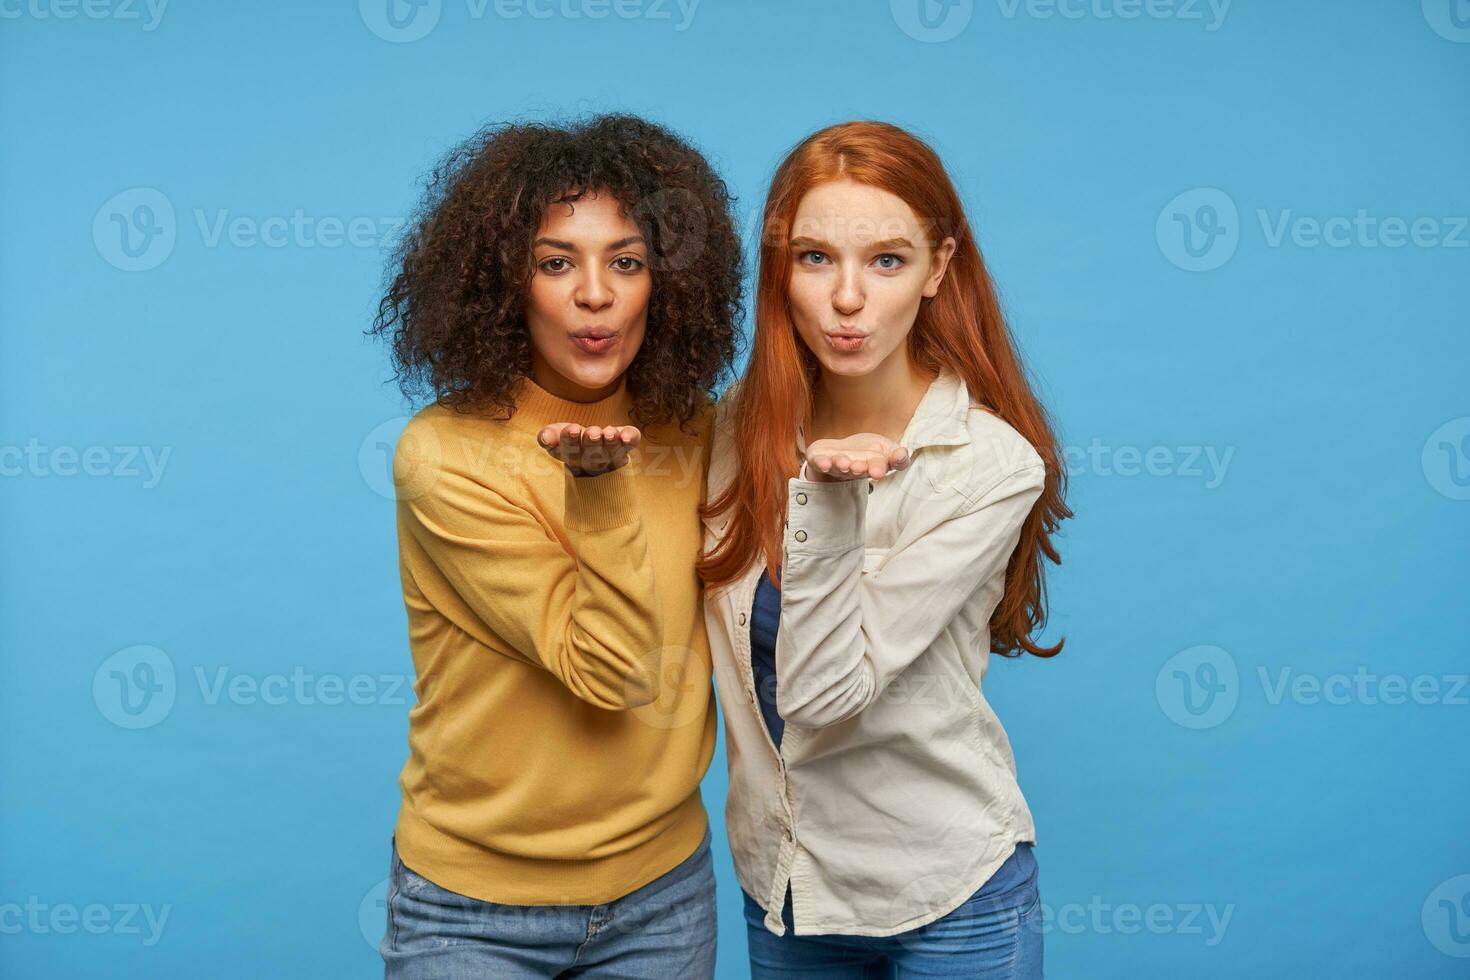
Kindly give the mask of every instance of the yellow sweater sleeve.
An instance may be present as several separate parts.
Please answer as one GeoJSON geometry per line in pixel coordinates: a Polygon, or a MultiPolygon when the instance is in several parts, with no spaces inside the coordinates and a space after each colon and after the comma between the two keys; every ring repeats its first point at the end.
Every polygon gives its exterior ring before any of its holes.
{"type": "Polygon", "coordinates": [[[423,491],[398,497],[404,526],[433,564],[452,585],[475,621],[454,624],[497,650],[544,667],[580,699],[607,710],[627,709],[654,702],[661,665],[662,617],[651,558],[636,497],[632,459],[617,470],[596,476],[576,477],[564,468],[565,525],[571,553],[538,516],[467,474],[446,467],[423,491]]]}

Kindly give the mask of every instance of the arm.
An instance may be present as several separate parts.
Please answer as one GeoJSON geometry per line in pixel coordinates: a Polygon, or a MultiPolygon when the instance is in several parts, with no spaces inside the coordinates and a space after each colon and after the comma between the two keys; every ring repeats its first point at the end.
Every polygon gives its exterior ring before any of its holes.
{"type": "Polygon", "coordinates": [[[879,575],[862,575],[865,542],[866,480],[818,481],[788,480],[788,524],[785,532],[780,629],[784,635],[778,665],[778,711],[788,722],[805,727],[824,727],[852,718],[879,697],[890,682],[931,645],[956,616],[973,592],[1007,565],[1025,519],[1044,486],[1044,466],[1040,462],[1014,471],[972,502],[960,494],[940,508],[927,527],[890,553],[879,575]]]}
{"type": "Polygon", "coordinates": [[[602,475],[577,477],[564,468],[565,523],[570,553],[536,516],[466,474],[445,468],[425,493],[401,495],[398,506],[404,526],[462,601],[461,607],[444,611],[457,626],[484,644],[547,669],[577,697],[604,709],[627,709],[655,701],[660,663],[662,614],[629,463],[602,475]]]}

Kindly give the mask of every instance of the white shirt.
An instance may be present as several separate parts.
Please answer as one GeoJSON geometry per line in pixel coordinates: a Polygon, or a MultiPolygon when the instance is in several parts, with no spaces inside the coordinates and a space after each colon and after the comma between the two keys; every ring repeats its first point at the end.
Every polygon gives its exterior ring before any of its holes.
{"type": "MultiPolygon", "coordinates": [[[[1018,786],[1009,739],[980,690],[990,655],[989,619],[1003,592],[1005,571],[1025,518],[1044,487],[1044,463],[1016,429],[970,401],[964,380],[947,368],[929,386],[900,441],[912,455],[909,467],[881,478],[833,482],[788,479],[780,623],[776,641],[777,707],[786,724],[778,753],[757,707],[751,663],[750,616],[765,553],[737,580],[706,592],[704,603],[719,699],[725,718],[729,783],[727,829],[739,884],[762,905],[768,930],[784,934],[781,912],[790,882],[795,933],[885,936],[922,926],[952,911],[983,885],[1021,841],[1036,841],[1032,817],[1018,786]]],[[[707,494],[722,492],[738,465],[729,411],[738,383],[718,403],[707,494]]],[[[729,511],[705,522],[705,548],[712,549],[728,525],[729,511]]]]}

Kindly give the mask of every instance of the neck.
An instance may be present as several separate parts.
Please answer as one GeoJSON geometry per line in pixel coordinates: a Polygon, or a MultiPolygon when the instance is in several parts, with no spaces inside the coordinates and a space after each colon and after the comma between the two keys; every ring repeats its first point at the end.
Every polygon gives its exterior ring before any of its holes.
{"type": "Polygon", "coordinates": [[[858,376],[840,375],[823,368],[814,392],[811,416],[805,428],[805,440],[808,445],[818,439],[843,438],[861,432],[877,433],[896,441],[901,438],[917,407],[935,376],[921,371],[908,356],[906,345],[901,345],[893,357],[889,357],[870,373],[858,376]]]}

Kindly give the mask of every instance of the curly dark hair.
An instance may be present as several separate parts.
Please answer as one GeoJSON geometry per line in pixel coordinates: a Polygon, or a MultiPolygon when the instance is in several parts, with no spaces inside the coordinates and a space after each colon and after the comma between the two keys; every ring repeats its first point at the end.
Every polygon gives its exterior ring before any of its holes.
{"type": "Polygon", "coordinates": [[[645,338],[626,375],[638,425],[662,424],[677,416],[681,427],[697,416],[732,366],[741,337],[741,243],[731,211],[733,199],[725,184],[699,152],[668,129],[635,116],[615,114],[568,123],[504,123],[486,127],[455,149],[432,171],[422,203],[394,253],[388,286],[369,334],[391,337],[395,378],[407,399],[430,393],[438,403],[465,411],[493,406],[508,416],[514,412],[513,387],[532,367],[532,343],[523,318],[533,266],[532,239],[548,205],[600,190],[612,194],[647,237],[652,285],[645,338]]]}

